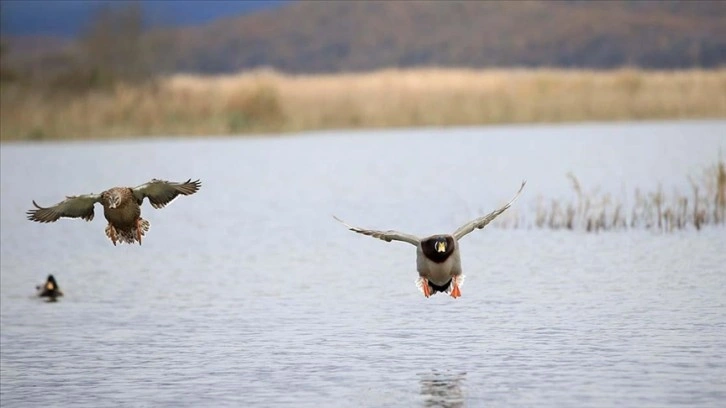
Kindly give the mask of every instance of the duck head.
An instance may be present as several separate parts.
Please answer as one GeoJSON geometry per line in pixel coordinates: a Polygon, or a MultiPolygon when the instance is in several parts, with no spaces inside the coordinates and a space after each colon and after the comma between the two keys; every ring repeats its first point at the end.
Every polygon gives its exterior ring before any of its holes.
{"type": "Polygon", "coordinates": [[[436,237],[433,243],[434,247],[434,250],[438,253],[444,253],[447,251],[447,247],[448,243],[445,237],[441,236],[437,237],[436,237]]]}
{"type": "Polygon", "coordinates": [[[445,261],[449,256],[453,254],[456,247],[456,245],[453,237],[449,235],[436,235],[422,240],[421,245],[424,255],[431,260],[438,263],[445,261]]]}
{"type": "Polygon", "coordinates": [[[114,191],[107,191],[102,194],[102,197],[108,208],[113,209],[117,208],[121,203],[121,196],[118,192],[114,191]]]}
{"type": "Polygon", "coordinates": [[[48,277],[44,287],[46,291],[53,291],[57,290],[58,286],[56,281],[53,275],[51,274],[52,275],[48,275],[48,277]]]}

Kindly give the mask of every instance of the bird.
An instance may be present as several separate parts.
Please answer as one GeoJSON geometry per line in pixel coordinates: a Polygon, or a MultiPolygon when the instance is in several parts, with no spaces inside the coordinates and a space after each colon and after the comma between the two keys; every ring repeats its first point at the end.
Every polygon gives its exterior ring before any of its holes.
{"type": "Polygon", "coordinates": [[[448,294],[456,299],[461,296],[460,286],[463,284],[464,276],[462,272],[459,240],[476,229],[482,229],[511,206],[519,196],[526,184],[525,179],[516,194],[508,203],[484,216],[475,219],[461,226],[451,234],[438,234],[420,238],[414,235],[393,230],[384,231],[365,229],[353,226],[333,215],[336,220],[341,223],[351,231],[389,242],[394,241],[406,242],[417,247],[417,268],[419,275],[416,284],[427,298],[436,293],[441,292],[448,294]]]}
{"type": "Polygon", "coordinates": [[[50,274],[44,284],[36,286],[37,294],[38,297],[47,297],[51,300],[55,300],[58,296],[59,297],[63,296],[63,293],[58,286],[57,282],[52,274],[50,274]]]}
{"type": "Polygon", "coordinates": [[[141,246],[142,238],[149,229],[150,223],[141,217],[141,208],[144,198],[148,199],[153,208],[159,209],[164,207],[180,195],[192,195],[200,189],[202,183],[198,180],[189,180],[179,183],[154,178],[150,181],[135,187],[114,187],[99,193],[95,193],[73,196],[67,196],[66,199],[50,207],[42,207],[33,200],[34,209],[28,210],[26,213],[29,220],[41,223],[52,223],[62,217],[83,219],[87,221],[92,221],[94,217],[94,205],[100,202],[104,210],[104,216],[108,222],[105,232],[115,247],[118,242],[132,244],[137,241],[141,246]]]}

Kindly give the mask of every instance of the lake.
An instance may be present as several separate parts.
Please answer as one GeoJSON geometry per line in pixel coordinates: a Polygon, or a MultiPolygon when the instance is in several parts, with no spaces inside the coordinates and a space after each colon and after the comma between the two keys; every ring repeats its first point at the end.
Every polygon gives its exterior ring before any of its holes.
{"type": "Polygon", "coordinates": [[[597,233],[488,227],[471,233],[460,241],[465,280],[459,300],[439,293],[427,299],[416,289],[415,248],[402,242],[387,243],[345,230],[331,215],[357,226],[419,234],[447,233],[510,200],[523,178],[529,183],[510,211],[525,215],[539,198],[569,197],[572,193],[565,173],[572,171],[584,185],[617,194],[631,193],[635,188],[690,191],[687,176],[698,176],[726,150],[726,121],[663,122],[315,132],[292,136],[27,144],[1,145],[0,405],[4,407],[185,407],[189,406],[416,407],[546,406],[551,407],[669,406],[722,407],[726,397],[726,227],[716,226],[665,233],[642,230],[597,233]],[[202,190],[156,211],[145,201],[141,215],[152,224],[141,246],[113,245],[104,235],[105,222],[99,205],[93,222],[64,218],[53,224],[32,223],[24,217],[33,200],[46,207],[68,196],[142,184],[153,178],[173,180],[202,179],[202,190]],[[34,287],[52,273],[66,296],[50,304],[34,296],[34,287]]]}

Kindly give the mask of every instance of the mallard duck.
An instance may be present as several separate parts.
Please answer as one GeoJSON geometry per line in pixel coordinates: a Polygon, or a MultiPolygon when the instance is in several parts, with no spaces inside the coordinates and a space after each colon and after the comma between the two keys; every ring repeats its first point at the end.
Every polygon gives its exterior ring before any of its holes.
{"type": "Polygon", "coordinates": [[[36,286],[37,294],[38,297],[47,297],[51,299],[49,300],[54,300],[58,297],[63,296],[63,293],[58,286],[57,282],[52,274],[50,274],[44,284],[36,286]]]}
{"type": "Polygon", "coordinates": [[[201,186],[200,180],[178,183],[155,179],[136,187],[115,187],[98,194],[91,194],[65,197],[66,199],[51,207],[41,207],[33,199],[33,205],[37,208],[27,211],[28,220],[44,223],[56,222],[60,217],[81,218],[90,222],[94,217],[94,203],[102,203],[104,214],[108,224],[104,232],[116,247],[117,242],[132,244],[137,241],[141,245],[142,238],[149,229],[150,223],[141,217],[141,204],[146,196],[154,209],[160,209],[167,205],[179,195],[191,195],[198,191],[201,186]]]}
{"type": "Polygon", "coordinates": [[[438,292],[444,292],[455,298],[461,297],[460,287],[463,283],[464,276],[462,272],[458,241],[463,237],[474,230],[483,228],[510,207],[519,196],[527,181],[523,181],[516,195],[504,206],[486,215],[473,220],[459,227],[453,234],[438,234],[423,238],[393,230],[383,231],[364,229],[352,226],[335,216],[334,218],[352,231],[386,241],[400,241],[409,243],[417,247],[417,268],[419,275],[416,284],[427,298],[438,292]]]}

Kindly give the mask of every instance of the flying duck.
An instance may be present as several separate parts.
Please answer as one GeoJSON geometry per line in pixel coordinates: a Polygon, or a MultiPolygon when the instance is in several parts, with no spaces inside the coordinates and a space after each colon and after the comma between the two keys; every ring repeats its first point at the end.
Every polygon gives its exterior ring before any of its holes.
{"type": "Polygon", "coordinates": [[[149,229],[150,223],[141,217],[141,205],[144,198],[148,198],[153,208],[159,209],[164,207],[180,195],[190,195],[196,193],[202,185],[199,180],[179,183],[155,179],[136,187],[113,187],[98,194],[94,193],[85,195],[71,196],[51,207],[41,207],[33,200],[34,209],[27,211],[27,219],[42,223],[56,222],[60,217],[81,218],[90,222],[94,217],[94,203],[102,203],[104,214],[108,224],[104,232],[116,247],[117,242],[132,244],[137,241],[141,245],[142,238],[149,229]]]}
{"type": "Polygon", "coordinates": [[[419,275],[417,285],[427,298],[438,292],[444,292],[455,298],[461,297],[460,287],[463,283],[464,276],[462,272],[458,241],[463,237],[476,229],[482,229],[511,206],[521,193],[527,182],[523,181],[516,195],[504,206],[486,215],[473,220],[463,225],[451,234],[439,234],[421,238],[413,235],[392,230],[385,231],[371,230],[351,226],[337,217],[332,216],[352,231],[386,241],[400,241],[409,243],[417,247],[417,268],[419,275]]]}

